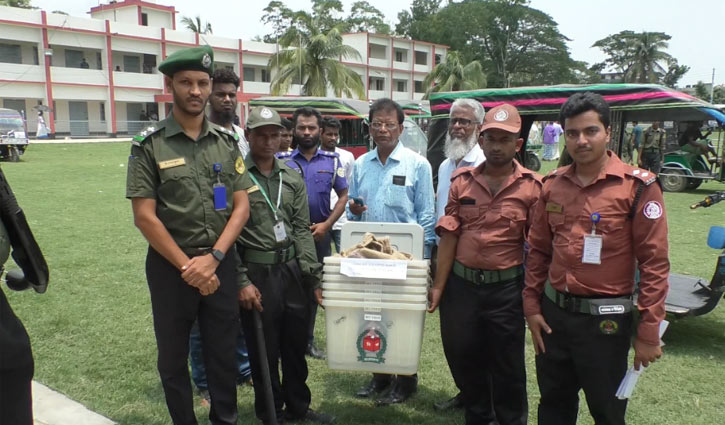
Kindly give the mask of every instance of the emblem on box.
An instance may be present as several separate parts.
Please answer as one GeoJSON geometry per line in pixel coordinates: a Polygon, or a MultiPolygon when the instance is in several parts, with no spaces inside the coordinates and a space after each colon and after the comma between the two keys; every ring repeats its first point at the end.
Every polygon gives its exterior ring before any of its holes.
{"type": "Polygon", "coordinates": [[[381,364],[385,362],[384,354],[387,348],[387,342],[383,333],[374,326],[367,326],[357,338],[358,357],[358,361],[363,362],[368,362],[381,364]]]}

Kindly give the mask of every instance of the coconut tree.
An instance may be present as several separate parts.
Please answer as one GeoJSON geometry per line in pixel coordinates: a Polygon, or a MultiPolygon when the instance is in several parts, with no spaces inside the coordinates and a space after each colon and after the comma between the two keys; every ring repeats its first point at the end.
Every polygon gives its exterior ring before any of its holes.
{"type": "Polygon", "coordinates": [[[201,34],[213,34],[211,23],[209,22],[202,23],[201,19],[199,15],[194,18],[192,18],[185,16],[182,17],[181,22],[186,28],[193,32],[201,34]]]}
{"type": "Polygon", "coordinates": [[[312,18],[303,14],[299,16],[297,24],[289,28],[279,41],[281,50],[269,58],[268,66],[274,76],[271,82],[271,94],[276,95],[286,94],[293,83],[303,84],[301,95],[325,97],[329,86],[335,95],[360,98],[364,97],[364,86],[360,75],[342,63],[343,60],[361,60],[360,54],[353,48],[342,43],[342,36],[339,28],[335,27],[326,33],[321,33],[312,18]]]}
{"type": "Polygon", "coordinates": [[[661,76],[665,70],[659,63],[668,63],[674,59],[671,55],[661,49],[667,49],[670,36],[661,32],[643,32],[634,34],[629,41],[633,55],[633,62],[625,76],[627,81],[641,83],[656,83],[660,81],[661,76]]]}
{"type": "Polygon", "coordinates": [[[425,78],[423,84],[427,88],[424,98],[427,99],[432,92],[445,91],[472,90],[486,87],[487,83],[486,76],[479,61],[471,61],[465,65],[460,52],[452,51],[447,54],[445,61],[436,65],[432,71],[425,78]]]}

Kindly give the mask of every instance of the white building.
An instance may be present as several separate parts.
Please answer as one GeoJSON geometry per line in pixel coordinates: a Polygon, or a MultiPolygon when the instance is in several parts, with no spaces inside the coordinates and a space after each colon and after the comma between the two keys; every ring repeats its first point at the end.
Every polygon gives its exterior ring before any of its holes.
{"type": "MultiPolygon", "coordinates": [[[[92,8],[89,13],[92,18],[82,18],[36,10],[0,6],[0,107],[26,111],[29,131],[35,130],[37,113],[33,108],[43,104],[52,107],[44,116],[52,134],[73,136],[131,134],[136,133],[145,125],[143,115],[158,115],[159,119],[164,118],[173,99],[164,89],[162,76],[156,66],[173,51],[206,43],[214,49],[216,66],[232,68],[242,79],[238,96],[242,120],[249,99],[269,94],[271,76],[267,67],[269,57],[277,50],[274,44],[226,38],[176,30],[176,8],[141,0],[114,1],[92,8]]],[[[360,54],[362,60],[344,63],[361,75],[369,99],[388,97],[400,100],[421,99],[424,93],[423,80],[437,62],[445,59],[447,46],[370,33],[344,34],[342,42],[355,48],[360,54]]],[[[300,94],[300,86],[292,85],[289,95],[300,94]]]]}

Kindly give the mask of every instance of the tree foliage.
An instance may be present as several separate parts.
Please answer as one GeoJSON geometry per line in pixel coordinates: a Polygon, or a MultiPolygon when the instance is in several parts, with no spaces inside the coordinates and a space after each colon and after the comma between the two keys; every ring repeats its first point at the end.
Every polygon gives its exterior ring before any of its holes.
{"type": "Polygon", "coordinates": [[[273,31],[263,36],[263,41],[272,43],[276,42],[289,31],[296,27],[296,31],[301,31],[308,35],[312,34],[313,30],[320,33],[326,33],[335,28],[343,32],[368,32],[382,34],[389,34],[391,30],[389,25],[384,20],[384,14],[367,1],[359,0],[352,4],[350,11],[346,16],[342,2],[338,0],[312,0],[310,9],[295,11],[287,7],[282,1],[273,0],[267,6],[262,17],[262,22],[272,27],[273,31]],[[314,24],[314,28],[309,27],[314,24]]]}
{"type": "Polygon", "coordinates": [[[32,9],[34,8],[31,4],[30,0],[0,0],[0,6],[6,6],[22,8],[28,9],[32,9]]]}
{"type": "Polygon", "coordinates": [[[320,32],[310,16],[302,17],[304,23],[304,27],[309,33],[298,27],[290,27],[279,40],[282,50],[269,58],[268,67],[272,70],[271,93],[275,95],[282,95],[287,93],[291,85],[295,83],[302,83],[302,95],[325,97],[329,86],[337,98],[342,96],[363,98],[365,94],[362,78],[354,71],[340,62],[345,59],[354,60],[361,60],[360,54],[352,47],[343,44],[341,32],[336,26],[326,33],[320,32]]]}
{"type": "Polygon", "coordinates": [[[702,81],[698,81],[696,85],[695,86],[695,96],[703,100],[709,101],[710,94],[709,91],[705,85],[702,81]]]}
{"type": "Polygon", "coordinates": [[[434,42],[436,35],[436,31],[432,24],[441,8],[441,0],[413,0],[410,10],[404,10],[398,13],[398,23],[395,30],[396,34],[408,37],[415,40],[428,41],[434,42]]]}
{"type": "Polygon", "coordinates": [[[183,16],[181,19],[181,23],[189,30],[196,33],[203,34],[213,34],[212,26],[210,22],[203,22],[198,14],[195,18],[191,18],[187,16],[183,16]]]}
{"type": "Polygon", "coordinates": [[[445,91],[472,90],[486,87],[486,76],[479,61],[472,61],[466,64],[462,61],[462,56],[459,52],[451,51],[446,55],[446,60],[437,65],[425,78],[423,85],[428,88],[425,94],[426,99],[432,92],[445,91]]]}
{"type": "Polygon", "coordinates": [[[592,47],[599,47],[608,57],[603,63],[607,66],[618,70],[623,73],[625,82],[644,83],[663,83],[672,87],[690,67],[678,64],[676,59],[666,52],[671,36],[663,32],[645,32],[637,33],[633,31],[627,30],[606,37],[594,43],[592,47]]]}

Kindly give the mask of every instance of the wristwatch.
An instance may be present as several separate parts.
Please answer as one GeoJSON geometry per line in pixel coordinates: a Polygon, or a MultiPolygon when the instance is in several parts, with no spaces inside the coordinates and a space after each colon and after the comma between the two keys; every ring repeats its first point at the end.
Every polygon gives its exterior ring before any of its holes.
{"type": "Polygon", "coordinates": [[[211,254],[218,262],[222,262],[225,257],[225,255],[222,251],[215,249],[214,248],[211,252],[211,254]]]}

